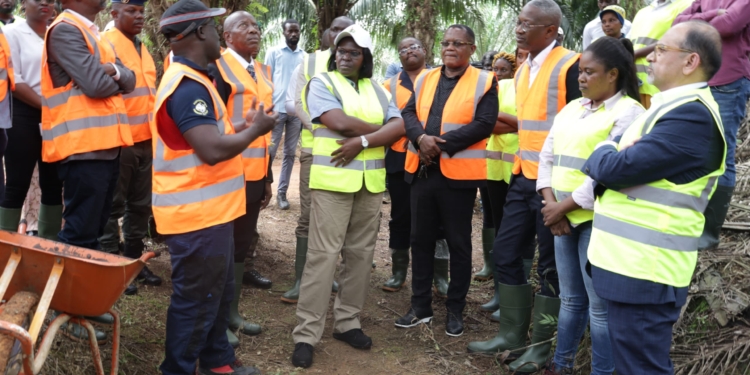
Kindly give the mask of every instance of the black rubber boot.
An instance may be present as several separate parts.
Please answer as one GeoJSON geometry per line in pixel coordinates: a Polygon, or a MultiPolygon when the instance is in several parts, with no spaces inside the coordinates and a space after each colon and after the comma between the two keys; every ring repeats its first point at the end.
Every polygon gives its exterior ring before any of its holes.
{"type": "Polygon", "coordinates": [[[470,342],[467,348],[468,352],[473,353],[485,353],[492,354],[508,350],[512,350],[524,347],[530,323],[530,316],[532,308],[532,286],[528,284],[516,286],[506,285],[499,282],[498,287],[501,298],[500,307],[500,326],[498,334],[492,339],[484,342],[470,342]]]}
{"type": "Polygon", "coordinates": [[[281,296],[281,301],[288,303],[297,303],[299,296],[299,292],[301,279],[304,269],[308,245],[308,237],[297,237],[295,263],[295,283],[293,287],[281,296]]]}
{"type": "Polygon", "coordinates": [[[561,303],[560,298],[549,297],[537,294],[535,298],[533,317],[533,330],[531,344],[545,343],[531,347],[524,352],[520,357],[509,365],[511,372],[524,373],[532,373],[540,370],[547,361],[550,354],[550,350],[552,345],[551,339],[557,329],[557,319],[561,303]],[[550,321],[550,317],[555,318],[550,321]]]}
{"type": "Polygon", "coordinates": [[[484,265],[482,269],[474,275],[474,280],[485,281],[492,279],[494,275],[495,265],[492,251],[495,237],[495,232],[494,228],[482,228],[482,241],[484,265]]]}
{"type": "Polygon", "coordinates": [[[409,252],[409,248],[405,249],[391,249],[392,265],[392,277],[383,284],[382,289],[391,292],[396,292],[400,290],[406,282],[406,277],[410,259],[409,252]]]}
{"type": "Polygon", "coordinates": [[[704,212],[705,220],[704,230],[700,238],[698,251],[715,249],[719,245],[721,228],[726,217],[733,192],[735,187],[724,186],[718,185],[713,195],[709,201],[708,205],[704,212]]]}

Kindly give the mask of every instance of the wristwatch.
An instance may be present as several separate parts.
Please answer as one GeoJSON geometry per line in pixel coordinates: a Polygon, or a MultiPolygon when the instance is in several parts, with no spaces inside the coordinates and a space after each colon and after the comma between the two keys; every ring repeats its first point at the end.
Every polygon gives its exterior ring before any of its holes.
{"type": "Polygon", "coordinates": [[[361,143],[363,148],[368,148],[369,143],[364,135],[363,135],[359,138],[361,138],[361,143]]]}

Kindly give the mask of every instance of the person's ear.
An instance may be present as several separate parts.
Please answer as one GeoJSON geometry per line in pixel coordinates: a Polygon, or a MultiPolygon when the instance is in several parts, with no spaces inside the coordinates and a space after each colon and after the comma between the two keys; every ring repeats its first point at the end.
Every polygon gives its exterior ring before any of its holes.
{"type": "Polygon", "coordinates": [[[696,53],[690,53],[684,61],[683,70],[683,75],[690,75],[694,72],[700,68],[701,62],[700,56],[696,53]]]}
{"type": "Polygon", "coordinates": [[[476,49],[477,48],[475,44],[471,45],[471,55],[473,55],[475,53],[476,49]]]}

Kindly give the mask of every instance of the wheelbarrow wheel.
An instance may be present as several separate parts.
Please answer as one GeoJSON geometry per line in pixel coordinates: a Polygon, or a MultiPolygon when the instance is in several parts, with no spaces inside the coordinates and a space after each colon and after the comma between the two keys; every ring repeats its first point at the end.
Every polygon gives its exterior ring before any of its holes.
{"type": "MultiPolygon", "coordinates": [[[[39,300],[39,296],[33,293],[27,292],[18,292],[7,302],[0,313],[0,320],[12,323],[27,329],[31,322],[35,308],[39,300]]],[[[11,375],[16,375],[20,373],[22,369],[23,354],[19,341],[10,336],[0,335],[0,368],[5,370],[2,374],[11,375]]]]}

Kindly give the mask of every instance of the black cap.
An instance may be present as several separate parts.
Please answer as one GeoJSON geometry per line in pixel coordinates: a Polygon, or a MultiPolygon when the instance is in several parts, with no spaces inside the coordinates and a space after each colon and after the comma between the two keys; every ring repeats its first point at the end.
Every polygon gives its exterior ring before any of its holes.
{"type": "Polygon", "coordinates": [[[147,0],[111,0],[112,5],[113,4],[117,3],[133,5],[141,6],[145,6],[145,2],[146,4],[147,0]]]}
{"type": "Polygon", "coordinates": [[[163,14],[159,24],[161,33],[165,34],[170,36],[170,41],[175,42],[180,40],[195,30],[207,20],[226,13],[226,9],[222,8],[209,8],[199,0],[180,0],[168,8],[163,14]]]}

